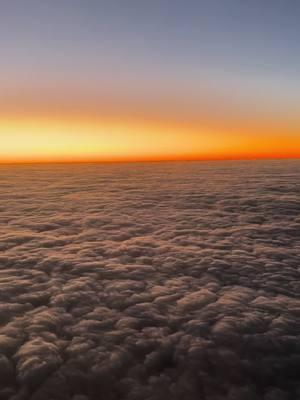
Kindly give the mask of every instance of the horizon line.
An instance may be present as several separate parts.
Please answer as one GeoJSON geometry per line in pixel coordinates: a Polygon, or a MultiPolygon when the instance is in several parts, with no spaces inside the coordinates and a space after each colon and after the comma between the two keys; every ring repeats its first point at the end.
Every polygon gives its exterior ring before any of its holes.
{"type": "Polygon", "coordinates": [[[228,157],[190,158],[180,157],[182,158],[176,158],[146,159],[148,158],[140,159],[118,159],[112,160],[90,159],[82,160],[78,159],[70,160],[52,160],[12,161],[0,161],[0,166],[44,165],[71,164],[126,164],[143,163],[147,163],[190,162],[202,162],[243,161],[253,161],[292,160],[300,160],[300,153],[299,155],[289,156],[285,155],[271,156],[248,156],[232,157],[228,157]]]}

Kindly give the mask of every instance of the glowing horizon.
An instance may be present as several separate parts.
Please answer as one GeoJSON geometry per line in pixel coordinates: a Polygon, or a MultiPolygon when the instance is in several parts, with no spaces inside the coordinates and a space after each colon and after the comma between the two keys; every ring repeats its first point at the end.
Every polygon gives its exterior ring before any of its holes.
{"type": "Polygon", "coordinates": [[[268,132],[265,126],[260,128],[256,127],[256,133],[248,132],[245,124],[243,133],[239,127],[232,129],[228,127],[223,131],[213,124],[195,124],[187,126],[174,123],[146,121],[110,120],[62,119],[29,117],[0,119],[0,136],[5,135],[0,151],[0,163],[65,162],[93,162],[183,160],[194,160],[270,158],[300,158],[300,136],[291,130],[283,135],[271,128],[268,132]]]}

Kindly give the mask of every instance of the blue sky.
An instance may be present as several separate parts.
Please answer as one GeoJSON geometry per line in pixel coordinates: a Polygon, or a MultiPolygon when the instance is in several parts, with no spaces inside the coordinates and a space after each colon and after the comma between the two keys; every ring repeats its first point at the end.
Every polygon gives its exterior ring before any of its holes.
{"type": "Polygon", "coordinates": [[[0,85],[6,90],[28,88],[40,90],[56,84],[69,87],[83,86],[96,92],[104,89],[124,93],[129,90],[134,93],[174,91],[195,98],[204,86],[225,93],[235,92],[240,96],[260,99],[273,101],[294,105],[299,101],[300,41],[300,3],[296,1],[244,1],[238,0],[214,1],[153,1],[35,0],[3,0],[1,4],[0,27],[0,38],[2,53],[0,85]]]}

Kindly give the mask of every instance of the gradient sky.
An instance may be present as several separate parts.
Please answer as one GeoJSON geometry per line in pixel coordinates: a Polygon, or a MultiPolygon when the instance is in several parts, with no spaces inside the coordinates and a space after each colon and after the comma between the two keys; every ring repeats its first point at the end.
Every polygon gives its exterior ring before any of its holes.
{"type": "Polygon", "coordinates": [[[300,2],[293,0],[225,0],[173,0],[133,1],[69,0],[2,0],[0,19],[1,72],[0,77],[0,161],[99,160],[120,160],[189,158],[300,157],[300,78],[300,2]]]}

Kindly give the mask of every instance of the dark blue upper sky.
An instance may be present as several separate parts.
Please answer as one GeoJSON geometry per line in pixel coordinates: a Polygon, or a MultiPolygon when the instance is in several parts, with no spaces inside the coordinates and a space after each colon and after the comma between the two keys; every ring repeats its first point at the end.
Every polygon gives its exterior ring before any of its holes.
{"type": "Polygon", "coordinates": [[[255,0],[251,1],[237,0],[167,0],[140,1],[136,0],[103,1],[87,0],[2,0],[1,4],[0,25],[1,69],[0,85],[3,93],[16,93],[20,90],[59,90],[63,88],[80,88],[94,93],[103,92],[126,94],[180,93],[191,99],[201,96],[203,89],[235,94],[246,98],[296,107],[300,98],[300,81],[298,77],[300,69],[300,2],[296,0],[255,0]]]}

